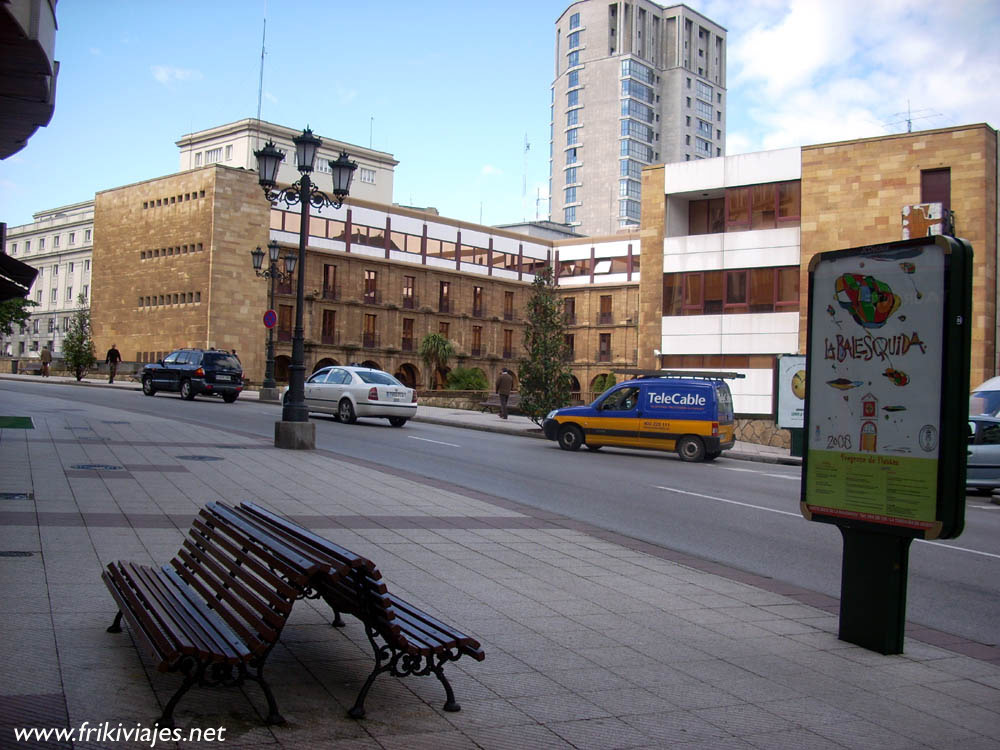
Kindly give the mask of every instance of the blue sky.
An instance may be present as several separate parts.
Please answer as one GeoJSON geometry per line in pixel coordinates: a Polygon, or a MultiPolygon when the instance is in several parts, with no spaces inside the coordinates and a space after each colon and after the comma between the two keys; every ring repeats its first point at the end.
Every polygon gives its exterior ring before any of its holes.
{"type": "MultiPolygon", "coordinates": [[[[547,192],[550,85],[552,81],[554,25],[568,0],[510,0],[506,2],[350,3],[323,1],[205,0],[60,0],[55,58],[61,62],[55,114],[49,127],[39,129],[22,151],[0,163],[0,220],[12,226],[30,222],[33,212],[90,199],[98,191],[177,171],[179,164],[176,140],[188,132],[256,115],[262,22],[268,16],[262,119],[296,128],[310,125],[316,133],[392,153],[396,157],[395,202],[436,207],[446,216],[491,225],[535,217],[537,191],[547,192]]],[[[1000,73],[1000,2],[959,0],[943,5],[937,0],[740,0],[706,0],[687,3],[728,29],[728,154],[906,131],[907,104],[912,109],[914,130],[982,122],[1000,127],[1000,99],[995,92],[1000,73]]]]}

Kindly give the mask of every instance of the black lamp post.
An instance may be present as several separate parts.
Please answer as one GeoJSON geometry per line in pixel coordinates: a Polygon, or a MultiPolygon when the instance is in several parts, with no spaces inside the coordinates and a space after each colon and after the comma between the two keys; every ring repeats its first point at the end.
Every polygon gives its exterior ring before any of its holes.
{"type": "MultiPolygon", "coordinates": [[[[278,264],[280,248],[277,242],[273,240],[267,245],[269,260],[268,267],[262,270],[265,253],[259,246],[251,252],[253,267],[257,276],[269,279],[268,308],[274,310],[275,279],[283,281],[292,278],[298,257],[290,251],[284,256],[284,271],[280,269],[278,264]]],[[[274,326],[268,329],[265,376],[262,386],[262,390],[269,391],[267,400],[274,400],[276,396],[276,384],[274,378],[274,326]]]]}
{"type": "Polygon", "coordinates": [[[317,208],[330,207],[339,208],[349,193],[351,180],[357,165],[342,151],[337,161],[328,161],[333,177],[333,200],[315,187],[310,178],[315,158],[322,142],[308,127],[295,139],[297,168],[301,175],[301,179],[289,187],[276,191],[278,168],[285,157],[270,140],[261,150],[254,152],[258,161],[259,181],[265,195],[272,204],[281,201],[288,206],[301,205],[295,323],[292,342],[292,363],[289,369],[289,393],[282,412],[282,422],[276,425],[276,443],[281,447],[294,447],[311,448],[315,446],[314,433],[307,435],[305,430],[297,431],[294,423],[308,423],[308,411],[304,402],[304,333],[303,329],[304,281],[310,206],[317,208]]]}

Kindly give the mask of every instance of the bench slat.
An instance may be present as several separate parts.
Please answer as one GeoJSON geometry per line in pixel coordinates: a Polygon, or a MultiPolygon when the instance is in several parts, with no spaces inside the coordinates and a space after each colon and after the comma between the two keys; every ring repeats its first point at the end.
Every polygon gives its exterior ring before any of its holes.
{"type": "Polygon", "coordinates": [[[133,631],[144,643],[151,656],[162,664],[177,659],[177,650],[160,628],[153,623],[143,604],[139,602],[135,591],[129,582],[127,575],[120,570],[120,566],[112,562],[106,571],[102,573],[102,577],[119,607],[119,611],[125,615],[133,631]]]}

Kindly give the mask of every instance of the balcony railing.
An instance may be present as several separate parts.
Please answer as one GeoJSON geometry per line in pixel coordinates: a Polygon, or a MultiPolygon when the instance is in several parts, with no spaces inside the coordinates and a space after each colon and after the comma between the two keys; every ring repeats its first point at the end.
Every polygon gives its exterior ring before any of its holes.
{"type": "Polygon", "coordinates": [[[480,346],[478,347],[474,346],[470,348],[470,355],[474,357],[478,357],[482,356],[482,347],[480,346]]]}
{"type": "Polygon", "coordinates": [[[289,295],[293,294],[293,287],[291,281],[278,281],[276,284],[276,294],[282,294],[289,295]]]}
{"type": "Polygon", "coordinates": [[[290,330],[278,329],[277,334],[277,340],[280,342],[287,342],[292,340],[292,331],[290,330]]]}
{"type": "Polygon", "coordinates": [[[330,300],[339,300],[341,296],[340,289],[338,285],[333,287],[324,287],[322,291],[322,298],[330,300]]]}
{"type": "Polygon", "coordinates": [[[340,333],[338,330],[337,332],[327,333],[322,334],[321,339],[321,343],[325,345],[339,345],[340,341],[340,333]]]}
{"type": "Polygon", "coordinates": [[[485,313],[483,305],[478,307],[473,307],[472,316],[476,318],[485,318],[485,313]]]}
{"type": "Polygon", "coordinates": [[[382,300],[382,295],[380,290],[366,290],[361,301],[365,304],[381,304],[382,300]]]}
{"type": "Polygon", "coordinates": [[[595,355],[595,361],[602,362],[611,362],[611,351],[598,350],[595,355]]]}
{"type": "Polygon", "coordinates": [[[367,349],[374,348],[378,348],[380,345],[380,337],[378,333],[363,333],[362,338],[362,347],[367,349]]]}
{"type": "Polygon", "coordinates": [[[451,313],[451,307],[450,300],[445,299],[441,299],[439,302],[439,312],[444,313],[451,313]]]}
{"type": "Polygon", "coordinates": [[[415,351],[415,340],[412,338],[403,338],[401,341],[401,350],[405,352],[411,352],[415,351]]]}
{"type": "Polygon", "coordinates": [[[402,309],[416,309],[419,304],[418,297],[412,295],[402,297],[402,309]]]}
{"type": "Polygon", "coordinates": [[[514,358],[515,354],[515,350],[511,349],[504,349],[501,356],[505,359],[510,359],[514,358]]]}
{"type": "Polygon", "coordinates": [[[599,312],[597,318],[597,324],[601,325],[612,324],[613,322],[613,313],[609,312],[599,312]]]}
{"type": "Polygon", "coordinates": [[[510,321],[514,320],[514,312],[511,310],[505,310],[502,318],[506,321],[510,321]]]}
{"type": "Polygon", "coordinates": [[[577,318],[575,314],[570,315],[564,315],[564,321],[565,325],[577,325],[577,318]]]}

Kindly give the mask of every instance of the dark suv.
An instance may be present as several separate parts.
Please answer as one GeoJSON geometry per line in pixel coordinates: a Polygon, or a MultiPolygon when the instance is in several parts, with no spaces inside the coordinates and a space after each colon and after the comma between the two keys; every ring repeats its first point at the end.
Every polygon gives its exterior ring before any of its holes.
{"type": "Polygon", "coordinates": [[[197,395],[219,395],[228,403],[235,402],[243,388],[243,369],[239,358],[233,353],[221,350],[180,349],[172,352],[160,362],[145,364],[141,376],[142,388],[145,395],[152,396],[159,390],[179,392],[182,398],[190,400],[197,395]]]}

